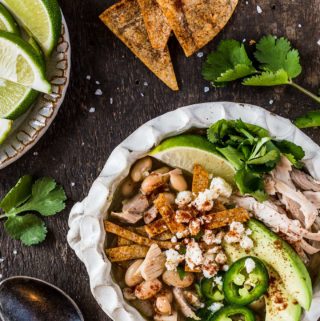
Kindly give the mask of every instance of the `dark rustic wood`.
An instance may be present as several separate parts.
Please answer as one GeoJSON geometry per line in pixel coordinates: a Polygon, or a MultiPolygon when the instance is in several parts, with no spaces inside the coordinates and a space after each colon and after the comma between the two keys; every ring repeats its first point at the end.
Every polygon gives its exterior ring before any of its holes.
{"type": "MultiPolygon", "coordinates": [[[[47,175],[52,176],[65,187],[69,199],[67,209],[61,214],[47,220],[49,231],[48,239],[40,246],[29,248],[7,237],[0,223],[0,255],[6,258],[0,266],[0,273],[5,277],[13,275],[27,275],[42,278],[59,286],[73,297],[78,303],[88,321],[104,321],[108,319],[91,296],[86,271],[66,242],[68,214],[73,203],[83,198],[87,193],[94,179],[99,173],[112,149],[140,125],[151,118],[184,105],[210,101],[226,100],[251,103],[262,106],[283,116],[291,118],[318,107],[310,100],[291,88],[246,88],[237,84],[221,89],[211,89],[206,94],[203,88],[209,84],[203,80],[200,74],[201,65],[204,58],[199,58],[195,55],[187,60],[175,39],[170,39],[170,48],[181,89],[176,93],[167,88],[147,70],[111,32],[99,21],[98,16],[102,11],[114,2],[110,0],[59,0],[70,29],[72,44],[72,79],[66,99],[56,119],[48,132],[30,152],[14,164],[0,172],[0,196],[24,174],[29,173],[39,176],[47,175]],[[96,88],[101,88],[103,96],[94,95],[96,88]],[[90,107],[95,107],[95,113],[88,113],[90,107]],[[91,75],[91,82],[86,79],[86,75],[91,75]],[[102,85],[96,85],[94,81],[99,81],[102,85]],[[271,98],[275,103],[269,105],[271,98]],[[112,97],[114,104],[109,104],[112,97]]],[[[320,48],[316,43],[320,38],[319,0],[257,0],[241,1],[230,22],[217,39],[203,49],[205,55],[216,46],[217,42],[223,38],[248,39],[259,39],[262,35],[270,33],[288,36],[300,51],[304,71],[297,81],[316,92],[320,82],[319,76],[320,64],[319,56],[320,48]],[[262,6],[263,14],[257,14],[256,5],[262,6]]],[[[320,130],[314,129],[307,132],[316,142],[320,143],[320,130]]]]}

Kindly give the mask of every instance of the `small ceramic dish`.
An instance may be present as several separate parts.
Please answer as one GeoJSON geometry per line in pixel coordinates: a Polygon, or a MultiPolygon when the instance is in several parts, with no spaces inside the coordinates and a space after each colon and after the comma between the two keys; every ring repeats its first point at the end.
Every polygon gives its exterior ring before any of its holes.
{"type": "Polygon", "coordinates": [[[0,147],[0,169],[4,168],[18,159],[34,146],[37,142],[45,133],[56,116],[65,96],[69,82],[71,65],[71,51],[69,34],[66,22],[63,16],[62,31],[58,44],[51,57],[48,63],[47,70],[47,74],[52,86],[52,91],[51,95],[45,94],[40,95],[28,112],[23,115],[14,122],[12,133],[0,147]]]}
{"type": "MultiPolygon", "coordinates": [[[[301,131],[292,124],[289,120],[273,114],[262,108],[251,105],[226,102],[214,102],[188,106],[163,115],[148,122],[138,129],[118,146],[111,154],[99,176],[93,184],[88,195],[83,201],[76,204],[71,211],[69,219],[69,225],[68,242],[85,265],[89,275],[91,291],[103,310],[115,321],[139,321],[145,320],[136,309],[131,306],[124,300],[120,288],[114,281],[111,274],[111,264],[105,255],[106,235],[103,222],[107,216],[107,212],[118,184],[128,175],[131,165],[138,159],[146,155],[152,148],[160,143],[165,138],[185,132],[192,128],[207,128],[213,123],[221,119],[241,119],[246,122],[258,125],[265,128],[277,139],[286,139],[304,147],[306,155],[304,161],[307,168],[313,177],[320,180],[320,147],[301,131]]],[[[311,310],[303,317],[302,321],[316,321],[320,315],[319,303],[320,299],[320,289],[316,286],[311,310]]]]}

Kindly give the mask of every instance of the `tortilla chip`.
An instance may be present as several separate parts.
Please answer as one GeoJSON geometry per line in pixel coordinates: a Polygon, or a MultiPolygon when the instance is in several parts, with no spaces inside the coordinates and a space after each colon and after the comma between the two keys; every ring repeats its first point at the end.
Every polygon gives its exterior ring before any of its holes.
{"type": "Polygon", "coordinates": [[[167,47],[163,50],[159,50],[152,48],[144,23],[138,3],[134,0],[123,0],[108,8],[105,12],[100,15],[100,18],[113,33],[139,58],[149,69],[169,87],[173,90],[178,90],[178,86],[173,68],[169,51],[167,47]]]}
{"type": "Polygon", "coordinates": [[[110,261],[113,262],[118,262],[137,259],[140,259],[145,257],[149,249],[149,247],[138,245],[132,245],[128,246],[124,246],[113,248],[106,249],[106,254],[110,261]]]}
{"type": "Polygon", "coordinates": [[[164,50],[166,46],[171,33],[171,29],[166,18],[163,13],[159,5],[156,0],[137,0],[138,4],[139,4],[145,25],[148,35],[150,41],[153,48],[157,49],[164,50]]]}
{"type": "Polygon", "coordinates": [[[193,193],[197,194],[204,191],[208,188],[209,184],[209,174],[201,165],[197,164],[195,164],[193,170],[192,190],[193,193]]]}
{"type": "Polygon", "coordinates": [[[232,15],[239,0],[157,0],[157,1],[166,17],[170,26],[187,56],[190,56],[204,46],[216,36],[224,27],[232,15]]]}

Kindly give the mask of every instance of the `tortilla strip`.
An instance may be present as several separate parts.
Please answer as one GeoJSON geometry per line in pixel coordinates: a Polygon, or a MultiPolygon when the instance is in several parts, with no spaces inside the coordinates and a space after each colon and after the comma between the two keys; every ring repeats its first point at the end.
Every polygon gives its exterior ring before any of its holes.
{"type": "Polygon", "coordinates": [[[172,248],[178,244],[179,243],[174,243],[167,241],[162,241],[152,240],[148,238],[142,236],[122,227],[111,222],[105,220],[104,225],[106,232],[108,232],[116,235],[131,241],[140,245],[146,246],[150,246],[155,243],[161,248],[166,249],[168,249],[172,248]]]}
{"type": "Polygon", "coordinates": [[[145,225],[145,230],[150,238],[154,237],[161,234],[165,232],[169,229],[167,225],[163,219],[159,219],[147,225],[145,225]]]}
{"type": "Polygon", "coordinates": [[[182,224],[175,221],[175,212],[168,201],[168,200],[163,193],[160,193],[154,203],[158,211],[162,217],[165,223],[173,234],[185,232],[187,228],[182,224]]]}
{"type": "Polygon", "coordinates": [[[113,248],[106,249],[106,254],[110,261],[113,262],[117,262],[131,260],[143,258],[145,257],[149,249],[149,247],[138,245],[132,245],[128,246],[124,246],[113,248]]]}
{"type": "Polygon", "coordinates": [[[132,245],[133,243],[133,242],[124,238],[120,237],[118,237],[117,240],[117,246],[120,246],[118,247],[123,246],[132,245]]]}
{"type": "Polygon", "coordinates": [[[186,271],[184,272],[196,273],[200,273],[202,272],[201,268],[197,267],[196,267],[193,269],[191,269],[186,263],[184,270],[186,271]]]}
{"type": "Polygon", "coordinates": [[[163,13],[159,5],[156,0],[137,0],[141,11],[150,42],[153,48],[163,50],[166,46],[171,33],[171,29],[166,18],[163,13]]]}
{"type": "Polygon", "coordinates": [[[223,227],[229,225],[233,222],[240,222],[242,223],[247,221],[250,219],[249,214],[246,209],[240,208],[233,208],[235,209],[231,209],[215,213],[213,213],[203,216],[204,219],[206,223],[205,226],[206,229],[215,229],[223,227]]]}
{"type": "Polygon", "coordinates": [[[209,184],[209,175],[207,171],[200,165],[199,164],[195,164],[193,170],[193,171],[192,192],[198,194],[199,192],[203,192],[204,190],[208,188],[209,184]]]}
{"type": "Polygon", "coordinates": [[[216,36],[224,27],[232,15],[239,0],[157,0],[161,8],[167,19],[170,26],[187,56],[190,56],[204,46],[216,36]]]}
{"type": "Polygon", "coordinates": [[[135,54],[149,69],[169,87],[173,90],[178,90],[177,82],[173,68],[169,51],[167,47],[163,50],[159,50],[152,48],[143,20],[138,3],[134,0],[121,0],[109,8],[99,16],[100,18],[109,29],[135,54]]]}
{"type": "Polygon", "coordinates": [[[213,209],[212,207],[211,212],[215,212],[213,213],[225,211],[227,209],[221,201],[217,200],[215,200],[214,202],[213,209]]]}

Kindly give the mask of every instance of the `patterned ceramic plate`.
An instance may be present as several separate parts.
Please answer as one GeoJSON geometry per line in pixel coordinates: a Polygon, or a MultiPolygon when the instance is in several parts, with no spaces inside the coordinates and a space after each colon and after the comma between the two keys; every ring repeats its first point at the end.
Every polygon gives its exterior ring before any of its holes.
{"type": "Polygon", "coordinates": [[[14,122],[14,126],[11,134],[7,139],[0,147],[0,169],[2,169],[15,161],[32,148],[45,133],[54,119],[64,99],[69,82],[70,71],[71,67],[71,51],[69,35],[66,22],[63,16],[63,22],[61,35],[57,46],[48,63],[47,71],[48,77],[52,85],[52,95],[42,94],[29,110],[29,111],[14,122]]]}
{"type": "MultiPolygon", "coordinates": [[[[89,275],[91,291],[103,310],[115,321],[145,321],[139,312],[125,301],[119,286],[115,283],[111,273],[111,264],[105,255],[106,237],[103,221],[107,217],[108,209],[112,201],[113,195],[119,183],[128,175],[131,165],[138,159],[144,156],[163,139],[185,132],[192,128],[207,128],[213,123],[221,119],[241,119],[246,122],[258,125],[267,129],[274,138],[289,140],[303,147],[306,153],[304,162],[308,170],[316,179],[320,179],[320,147],[301,131],[291,123],[291,121],[271,113],[264,109],[253,105],[224,102],[213,102],[184,107],[151,120],[139,128],[112,152],[99,176],[93,184],[88,195],[83,201],[76,204],[71,211],[69,219],[69,225],[68,242],[80,259],[85,265],[89,275]]],[[[301,321],[316,321],[320,316],[320,283],[315,286],[313,301],[310,311],[304,315],[301,321]]]]}

